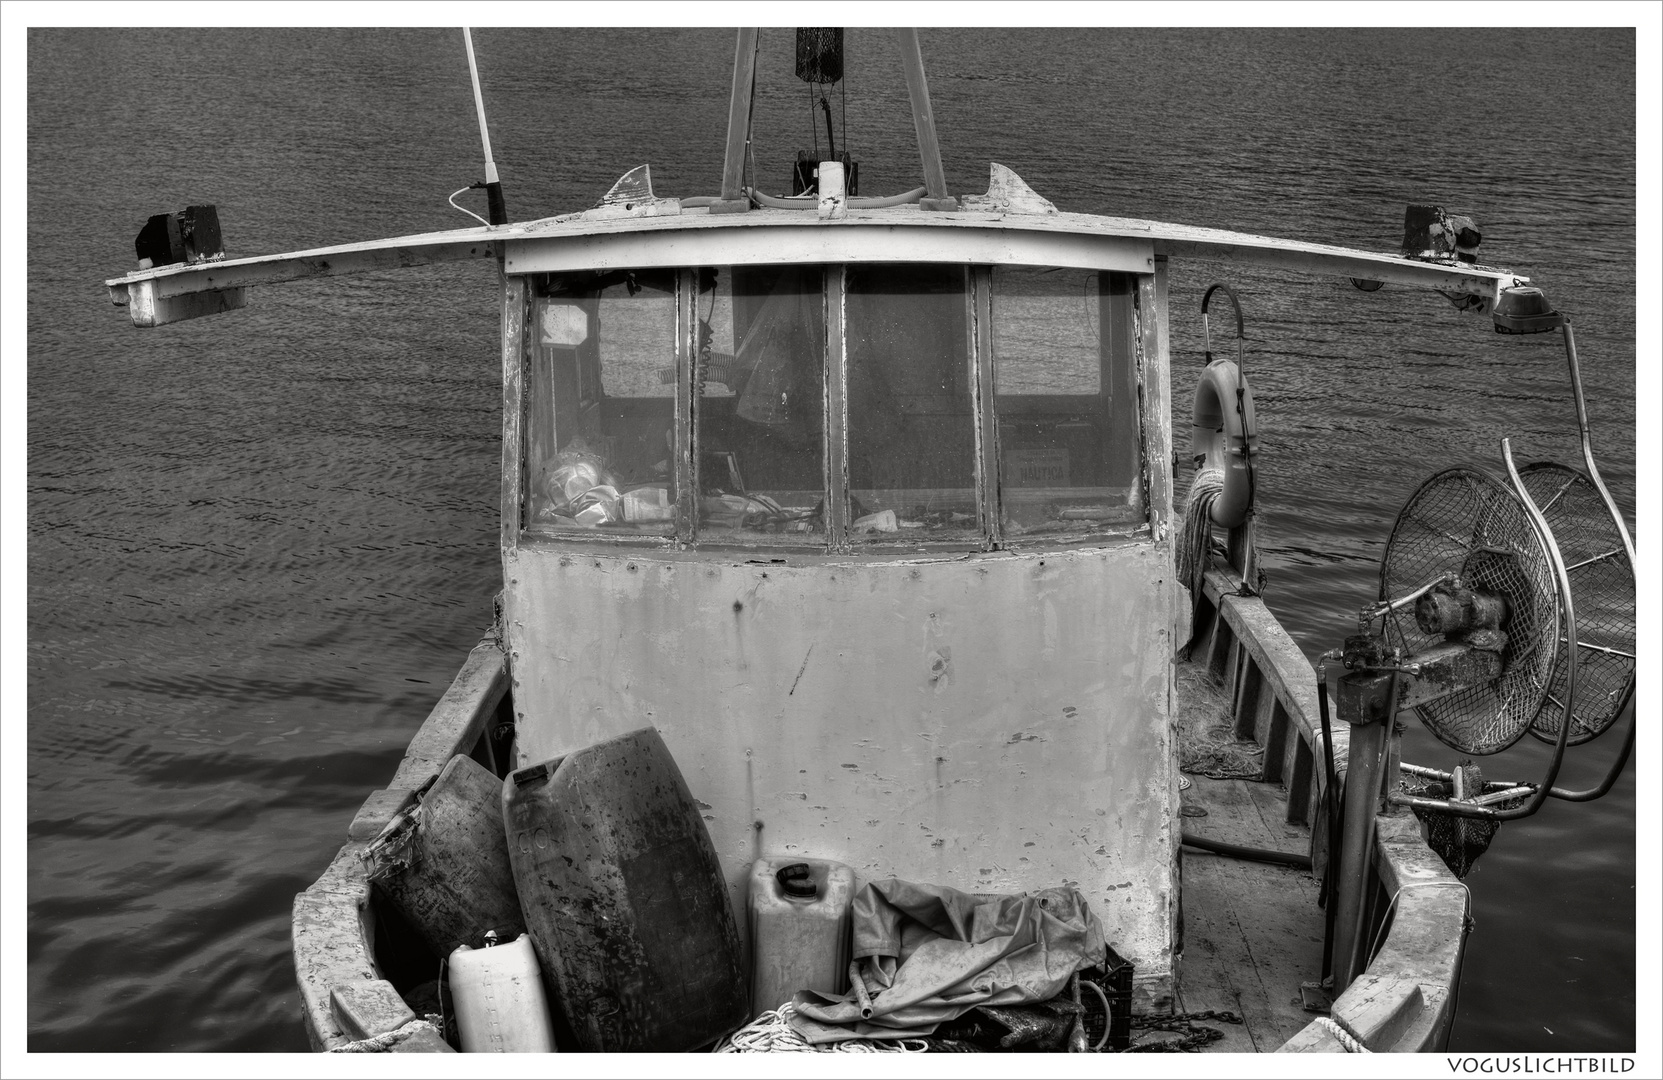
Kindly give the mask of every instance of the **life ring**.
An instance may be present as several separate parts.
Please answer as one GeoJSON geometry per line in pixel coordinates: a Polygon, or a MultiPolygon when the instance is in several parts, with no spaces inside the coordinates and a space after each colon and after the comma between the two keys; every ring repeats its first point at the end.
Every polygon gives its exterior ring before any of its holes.
{"type": "Polygon", "coordinates": [[[1223,475],[1223,489],[1212,503],[1209,515],[1213,524],[1230,529],[1243,525],[1254,502],[1258,442],[1252,393],[1236,362],[1221,359],[1210,362],[1202,373],[1193,398],[1191,454],[1198,470],[1217,470],[1223,475]]]}

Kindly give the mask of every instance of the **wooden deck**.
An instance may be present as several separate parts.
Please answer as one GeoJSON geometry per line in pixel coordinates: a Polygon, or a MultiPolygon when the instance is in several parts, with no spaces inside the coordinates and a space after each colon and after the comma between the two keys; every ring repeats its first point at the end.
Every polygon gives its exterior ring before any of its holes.
{"type": "MultiPolygon", "coordinates": [[[[1436,1051],[1447,1043],[1467,924],[1466,889],[1427,847],[1415,817],[1396,809],[1375,817],[1375,841],[1365,886],[1380,899],[1364,917],[1378,946],[1367,967],[1332,1003],[1326,1023],[1302,1007],[1301,983],[1322,979],[1324,914],[1316,904],[1317,878],[1311,870],[1206,853],[1186,845],[1181,856],[1181,933],[1175,1004],[1181,1012],[1230,1011],[1244,1016],[1243,1025],[1206,1022],[1226,1036],[1207,1048],[1216,1051],[1345,1052],[1336,1030],[1372,1052],[1436,1051]],[[1391,907],[1390,928],[1380,924],[1391,907]]],[[[1208,571],[1197,609],[1194,661],[1178,668],[1174,715],[1181,769],[1190,783],[1182,795],[1185,833],[1209,841],[1294,854],[1311,853],[1310,830],[1328,794],[1325,741],[1330,743],[1341,790],[1348,770],[1349,726],[1340,722],[1325,740],[1318,718],[1316,672],[1259,598],[1243,588],[1239,575],[1216,566],[1208,571]]]]}
{"type": "MultiPolygon", "coordinates": [[[[1301,1006],[1300,983],[1321,978],[1323,951],[1323,911],[1317,904],[1318,887],[1309,870],[1215,854],[1186,846],[1181,855],[1182,952],[1178,964],[1177,1009],[1182,1012],[1231,1011],[1243,1017],[1243,1024],[1200,1021],[1223,1032],[1225,1038],[1206,1047],[1209,1051],[1251,1053],[1276,1051],[1316,1017],[1301,1006]]],[[[1218,842],[1305,855],[1309,848],[1308,830],[1286,822],[1286,796],[1279,785],[1238,779],[1219,780],[1196,775],[1182,795],[1185,832],[1218,842]]]]}

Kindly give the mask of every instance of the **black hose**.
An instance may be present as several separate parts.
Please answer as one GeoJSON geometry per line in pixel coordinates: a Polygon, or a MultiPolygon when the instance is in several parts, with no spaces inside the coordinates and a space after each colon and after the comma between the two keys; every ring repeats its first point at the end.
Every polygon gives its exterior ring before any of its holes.
{"type": "Polygon", "coordinates": [[[1188,832],[1181,832],[1181,844],[1218,854],[1244,859],[1287,865],[1308,870],[1312,868],[1312,861],[1309,856],[1272,850],[1236,845],[1205,839],[1188,832]]]}

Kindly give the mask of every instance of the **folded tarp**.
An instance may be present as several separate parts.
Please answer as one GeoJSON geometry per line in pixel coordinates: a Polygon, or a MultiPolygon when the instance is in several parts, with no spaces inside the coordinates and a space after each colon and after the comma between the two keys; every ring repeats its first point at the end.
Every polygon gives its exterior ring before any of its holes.
{"type": "Polygon", "coordinates": [[[854,986],[841,998],[806,990],[795,994],[792,1027],[811,1044],[853,1039],[893,1039],[928,1035],[938,1025],[981,1005],[1004,1006],[1050,1000],[1063,991],[1071,974],[1102,962],[1106,945],[1101,926],[1076,888],[1056,888],[1020,895],[967,894],[951,888],[889,879],[868,884],[855,896],[852,913],[852,951],[868,1000],[854,986]]]}

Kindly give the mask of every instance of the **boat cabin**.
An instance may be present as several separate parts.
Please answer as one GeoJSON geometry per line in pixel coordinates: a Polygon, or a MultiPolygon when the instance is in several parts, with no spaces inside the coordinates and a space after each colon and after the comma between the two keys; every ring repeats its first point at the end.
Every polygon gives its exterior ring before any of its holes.
{"type": "Polygon", "coordinates": [[[1166,469],[1171,453],[1160,271],[1150,241],[1066,231],[1044,216],[1028,227],[994,213],[941,214],[910,207],[849,211],[835,222],[793,210],[623,218],[508,246],[505,261],[504,637],[513,679],[517,765],[537,763],[649,724],[659,729],[700,804],[740,912],[752,861],[768,854],[839,860],[867,881],[891,876],[988,893],[1077,885],[1150,995],[1170,994],[1176,902],[1177,806],[1168,718],[1174,631],[1187,614],[1172,573],[1166,469]]]}

